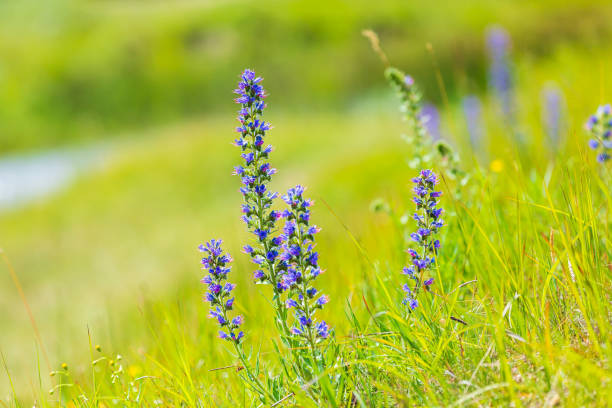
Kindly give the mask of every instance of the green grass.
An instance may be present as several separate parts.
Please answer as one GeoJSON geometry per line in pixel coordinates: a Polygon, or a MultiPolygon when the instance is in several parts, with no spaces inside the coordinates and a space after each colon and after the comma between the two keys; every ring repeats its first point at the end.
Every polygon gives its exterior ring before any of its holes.
{"type": "MultiPolygon", "coordinates": [[[[399,138],[402,128],[390,102],[373,101],[351,113],[288,117],[277,113],[271,99],[270,118],[275,127],[270,137],[276,149],[272,161],[279,171],[272,187],[280,191],[298,182],[309,186],[308,194],[316,200],[313,217],[323,229],[319,241],[321,263],[328,271],[319,278],[321,287],[333,298],[322,314],[336,329],[336,342],[341,345],[343,363],[328,370],[343,377],[347,392],[336,401],[339,406],[403,406],[540,406],[561,403],[565,406],[606,406],[610,398],[611,219],[610,172],[597,165],[586,147],[581,122],[612,89],[597,75],[583,75],[609,66],[610,58],[594,58],[591,52],[559,49],[546,61],[536,65],[525,59],[518,64],[521,125],[529,138],[521,153],[511,133],[500,124],[491,100],[486,105],[490,158],[503,165],[501,171],[491,171],[488,162],[477,165],[467,145],[456,105],[444,111],[445,121],[463,155],[462,166],[472,173],[471,182],[458,193],[451,179],[442,184],[446,222],[434,289],[421,299],[421,307],[409,316],[400,306],[407,225],[402,225],[401,214],[411,211],[409,180],[415,173],[404,164],[410,150],[399,138]],[[561,152],[553,158],[539,124],[539,90],[547,79],[555,79],[566,92],[568,117],[561,152]],[[369,212],[369,202],[383,196],[393,210],[391,215],[369,212]]],[[[165,406],[253,406],[255,400],[244,389],[234,369],[209,370],[236,364],[232,354],[218,338],[200,296],[197,244],[214,237],[223,238],[236,260],[232,275],[237,284],[237,308],[246,317],[247,344],[271,372],[280,372],[268,290],[250,282],[252,266],[238,250],[248,237],[239,219],[238,181],[229,174],[237,159],[236,149],[229,144],[232,122],[225,116],[170,127],[118,145],[107,167],[54,198],[0,217],[0,242],[22,282],[56,375],[48,377],[46,364],[8,274],[0,275],[0,308],[11,313],[0,314],[1,350],[15,387],[15,395],[5,378],[1,403],[17,407],[37,399],[39,406],[152,406],[157,399],[165,406]]],[[[311,406],[303,391],[293,384],[287,405],[311,406]]]]}

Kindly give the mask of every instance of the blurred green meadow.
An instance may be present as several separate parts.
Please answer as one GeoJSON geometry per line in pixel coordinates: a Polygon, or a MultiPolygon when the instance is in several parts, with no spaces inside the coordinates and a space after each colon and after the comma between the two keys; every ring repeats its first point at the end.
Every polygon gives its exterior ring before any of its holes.
{"type": "MultiPolygon", "coordinates": [[[[230,174],[240,155],[233,145],[236,108],[231,91],[246,66],[265,78],[273,166],[279,170],[271,186],[278,192],[301,183],[316,203],[312,215],[322,230],[317,243],[325,273],[319,279],[332,299],[322,316],[335,327],[338,341],[350,343],[356,331],[351,315],[376,333],[375,318],[393,314],[387,298],[401,301],[402,266],[406,261],[403,213],[412,209],[410,180],[417,172],[406,165],[412,148],[400,138],[406,130],[397,109],[397,99],[382,75],[384,66],[360,31],[375,29],[392,64],[410,73],[441,114],[441,133],[459,151],[462,167],[473,175],[463,197],[453,196],[453,180],[444,183],[449,229],[443,233],[440,292],[448,294],[460,284],[476,279],[478,290],[458,301],[462,319],[474,324],[474,333],[450,328],[449,316],[435,315],[446,334],[421,329],[423,349],[438,336],[455,348],[429,362],[429,375],[416,357],[411,367],[423,384],[444,383],[436,404],[433,389],[395,398],[397,406],[466,405],[603,406],[610,401],[610,262],[610,173],[601,172],[587,148],[583,124],[590,113],[612,97],[612,5],[604,1],[428,2],[312,1],[95,1],[57,0],[44,3],[25,1],[0,3],[0,162],[56,151],[96,150],[96,162],[54,193],[0,209],[0,310],[0,347],[5,372],[0,378],[0,406],[123,406],[110,373],[119,363],[127,376],[147,385],[144,406],[251,406],[234,370],[209,371],[235,363],[206,314],[197,245],[211,238],[222,238],[234,259],[237,308],[245,317],[248,344],[264,358],[273,354],[274,331],[268,288],[252,284],[252,263],[239,251],[249,237],[240,218],[239,180],[230,174]],[[511,132],[501,119],[497,101],[488,91],[484,33],[493,23],[505,27],[511,35],[518,124],[511,132]],[[560,141],[550,141],[543,123],[542,90],[553,82],[563,94],[560,141]],[[470,93],[483,99],[483,139],[471,147],[460,100],[470,93]],[[511,300],[518,299],[507,329],[531,344],[529,350],[478,321],[494,322],[511,300]],[[569,258],[581,274],[580,305],[554,297],[571,287],[561,281],[569,258]],[[9,270],[18,276],[42,339],[41,347],[9,270]],[[380,197],[389,203],[392,215],[373,211],[371,203],[380,197]],[[466,376],[470,384],[448,379],[445,370],[466,376]],[[573,251],[567,240],[577,236],[583,244],[573,251]],[[66,362],[70,378],[62,373],[48,376],[66,362]],[[592,313],[596,330],[586,323],[585,311],[592,313]],[[585,330],[575,337],[568,333],[576,326],[585,330]],[[71,386],[47,392],[64,381],[71,386]],[[559,292],[541,292],[551,284],[559,292]],[[487,307],[469,309],[476,302],[487,307]],[[88,400],[73,397],[82,392],[88,400]]],[[[394,384],[383,376],[371,379],[383,393],[394,384]]],[[[370,350],[383,350],[389,340],[382,339],[370,350]]]]}

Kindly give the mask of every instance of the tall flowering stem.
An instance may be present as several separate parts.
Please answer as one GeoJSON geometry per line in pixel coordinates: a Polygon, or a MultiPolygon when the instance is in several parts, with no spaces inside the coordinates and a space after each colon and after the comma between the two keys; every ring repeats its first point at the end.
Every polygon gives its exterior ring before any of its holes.
{"type": "MultiPolygon", "coordinates": [[[[310,211],[311,201],[303,198],[303,188],[299,186],[289,190],[283,199],[290,207],[282,213],[271,208],[279,194],[269,191],[268,186],[275,171],[268,161],[272,148],[269,144],[264,148],[265,135],[271,125],[263,120],[265,92],[261,84],[262,79],[247,69],[243,73],[235,93],[239,95],[235,100],[241,107],[238,117],[240,124],[236,130],[240,136],[234,142],[242,151],[243,164],[235,168],[234,173],[241,177],[242,183],[240,190],[243,196],[242,217],[248,229],[255,237],[254,245],[245,245],[243,249],[258,267],[254,274],[255,283],[272,285],[273,299],[276,316],[275,324],[281,335],[281,340],[289,349],[297,379],[303,384],[313,380],[324,365],[324,353],[320,352],[319,344],[332,334],[325,320],[318,323],[314,313],[328,302],[328,297],[319,295],[312,282],[321,272],[318,263],[318,253],[314,251],[314,236],[320,229],[310,225],[310,211]],[[295,309],[295,325],[290,329],[286,319],[290,309],[295,309]],[[277,228],[277,221],[284,217],[285,223],[281,233],[277,228]],[[306,354],[311,351],[312,361],[306,354]]],[[[315,401],[321,399],[318,386],[309,385],[308,392],[315,401]]]]}
{"type": "Polygon", "coordinates": [[[396,91],[400,101],[400,108],[404,119],[407,123],[410,130],[410,134],[407,141],[414,146],[414,152],[413,167],[420,165],[420,159],[426,155],[426,147],[430,142],[427,138],[427,129],[423,121],[422,109],[421,104],[422,95],[413,78],[394,67],[390,67],[385,70],[385,76],[387,80],[396,91]]]}
{"type": "Polygon", "coordinates": [[[285,219],[285,225],[281,236],[283,241],[280,258],[287,264],[287,272],[283,276],[281,285],[287,292],[286,308],[295,310],[295,324],[291,330],[292,336],[300,342],[309,346],[315,360],[319,359],[316,345],[329,336],[329,327],[325,321],[316,322],[315,312],[323,307],[329,300],[328,295],[321,295],[313,285],[316,278],[322,273],[318,263],[318,253],[314,250],[315,244],[315,236],[320,230],[316,225],[310,225],[310,209],[312,201],[303,197],[304,188],[299,185],[290,189],[282,198],[289,207],[282,214],[285,219]]]}
{"type": "Polygon", "coordinates": [[[264,147],[266,134],[271,126],[262,119],[263,111],[266,106],[264,101],[266,94],[261,84],[262,78],[256,77],[253,71],[247,69],[241,74],[241,79],[235,92],[239,96],[234,100],[241,105],[238,116],[239,125],[236,130],[240,136],[234,142],[242,151],[243,165],[235,167],[234,174],[241,177],[242,185],[240,189],[244,199],[242,207],[243,219],[249,230],[256,237],[256,245],[245,245],[243,251],[250,255],[254,263],[258,265],[258,269],[253,273],[257,283],[272,284],[277,313],[277,322],[285,335],[289,333],[286,324],[286,316],[280,296],[283,290],[280,284],[282,276],[287,268],[279,258],[281,238],[274,235],[276,231],[276,222],[281,217],[281,213],[270,208],[279,194],[269,191],[268,186],[272,176],[276,171],[268,161],[272,148],[271,144],[264,147]]]}
{"type": "Polygon", "coordinates": [[[587,131],[591,137],[589,141],[589,147],[597,152],[597,162],[604,163],[610,160],[612,151],[612,110],[610,104],[606,104],[598,107],[598,108],[595,114],[590,116],[585,126],[587,131]]]}
{"type": "Polygon", "coordinates": [[[441,218],[444,209],[438,207],[441,192],[435,190],[438,180],[434,172],[430,170],[422,170],[417,178],[412,179],[415,184],[413,191],[414,195],[413,200],[417,206],[413,217],[417,225],[417,230],[411,234],[411,238],[414,243],[414,248],[409,248],[407,252],[411,255],[411,264],[403,269],[403,273],[407,275],[409,279],[414,281],[414,286],[407,283],[402,287],[406,293],[403,303],[414,309],[418,306],[417,296],[422,285],[427,288],[434,282],[432,277],[423,280],[425,276],[431,269],[441,245],[439,240],[435,239],[437,232],[445,224],[441,218]]]}
{"type": "Polygon", "coordinates": [[[210,310],[209,317],[215,320],[220,327],[219,336],[222,339],[232,343],[247,375],[246,380],[253,390],[259,393],[260,397],[265,400],[267,393],[266,389],[252,372],[242,347],[243,331],[239,330],[244,320],[240,314],[230,318],[230,313],[233,309],[234,301],[232,294],[235,284],[226,281],[231,270],[230,264],[232,260],[229,254],[224,253],[221,246],[223,240],[212,240],[199,246],[199,250],[205,254],[201,261],[203,267],[208,273],[201,281],[208,289],[204,296],[204,300],[210,303],[210,310]]]}

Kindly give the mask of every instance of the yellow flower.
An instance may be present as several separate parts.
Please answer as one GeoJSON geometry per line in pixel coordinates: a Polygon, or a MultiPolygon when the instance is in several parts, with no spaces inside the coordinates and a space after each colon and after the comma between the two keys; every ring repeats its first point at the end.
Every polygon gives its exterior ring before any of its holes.
{"type": "Polygon", "coordinates": [[[128,374],[132,377],[134,377],[141,373],[142,371],[141,367],[136,365],[130,365],[128,368],[128,374]]]}
{"type": "Polygon", "coordinates": [[[502,171],[504,167],[504,163],[503,161],[499,159],[494,159],[490,164],[490,170],[494,172],[498,173],[502,171]]]}

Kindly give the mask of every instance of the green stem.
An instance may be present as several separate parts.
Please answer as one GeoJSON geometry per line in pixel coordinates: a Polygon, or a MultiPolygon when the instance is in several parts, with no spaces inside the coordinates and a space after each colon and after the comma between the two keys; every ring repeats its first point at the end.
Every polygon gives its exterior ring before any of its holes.
{"type": "Polygon", "coordinates": [[[242,364],[242,366],[246,372],[248,378],[253,388],[254,388],[266,399],[273,401],[273,396],[268,392],[266,388],[252,372],[252,371],[245,355],[241,345],[232,340],[239,359],[242,364]]]}

